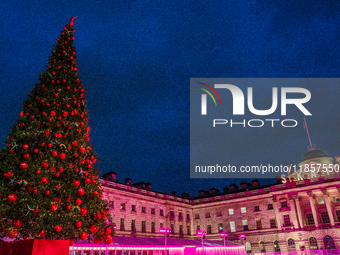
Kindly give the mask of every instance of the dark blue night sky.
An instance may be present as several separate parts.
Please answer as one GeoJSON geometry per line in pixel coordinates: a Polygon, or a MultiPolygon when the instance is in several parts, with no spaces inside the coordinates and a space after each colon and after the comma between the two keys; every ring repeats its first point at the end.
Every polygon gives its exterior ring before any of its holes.
{"type": "MultiPolygon", "coordinates": [[[[87,94],[91,142],[102,161],[96,165],[103,173],[114,170],[121,182],[128,176],[134,182],[152,182],[154,190],[168,192],[175,190],[179,193],[186,192],[196,195],[199,189],[222,188],[233,182],[239,183],[243,180],[211,179],[189,179],[189,157],[190,153],[189,134],[189,86],[191,77],[274,77],[340,77],[340,3],[336,1],[268,1],[264,0],[236,1],[146,1],[108,0],[96,1],[2,0],[0,4],[0,14],[2,18],[0,25],[0,70],[1,75],[0,98],[1,115],[0,122],[0,140],[5,140],[10,129],[21,111],[21,105],[45,68],[53,46],[64,25],[68,23],[71,16],[79,16],[75,21],[75,45],[77,52],[79,71],[83,84],[89,90],[87,94]]],[[[313,115],[307,120],[314,143],[333,157],[339,152],[339,94],[337,86],[311,95],[314,100],[313,115]],[[334,103],[334,107],[322,107],[325,101],[334,103]]],[[[259,145],[250,141],[249,147],[242,148],[247,154],[257,158],[266,157],[271,150],[271,157],[290,163],[298,163],[307,150],[308,140],[302,126],[300,131],[292,136],[286,135],[278,141],[284,142],[282,146],[272,137],[259,145]]],[[[244,154],[240,149],[239,156],[241,161],[244,154]]]]}

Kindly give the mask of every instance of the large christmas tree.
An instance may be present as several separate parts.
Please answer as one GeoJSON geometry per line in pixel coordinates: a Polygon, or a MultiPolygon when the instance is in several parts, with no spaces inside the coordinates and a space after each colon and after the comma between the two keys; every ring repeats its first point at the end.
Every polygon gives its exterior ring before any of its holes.
{"type": "Polygon", "coordinates": [[[95,242],[105,240],[111,244],[113,227],[107,219],[108,215],[107,203],[103,200],[97,170],[92,166],[96,161],[96,156],[89,143],[89,136],[88,117],[85,98],[86,91],[81,82],[77,70],[77,65],[74,42],[73,16],[70,22],[64,27],[48,61],[47,70],[40,74],[39,83],[35,85],[28,97],[23,103],[23,109],[17,122],[11,129],[6,145],[0,152],[0,198],[0,229],[1,237],[20,238],[83,239],[96,235],[95,242]]]}

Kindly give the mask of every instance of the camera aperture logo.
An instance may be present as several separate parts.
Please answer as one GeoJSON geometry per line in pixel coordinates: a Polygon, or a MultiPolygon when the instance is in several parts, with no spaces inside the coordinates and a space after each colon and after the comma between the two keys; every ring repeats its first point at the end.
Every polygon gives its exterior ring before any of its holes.
{"type": "MultiPolygon", "coordinates": [[[[212,111],[215,109],[208,109],[207,96],[208,94],[216,106],[218,105],[214,95],[216,96],[220,103],[221,107],[223,107],[220,93],[223,97],[223,93],[231,93],[233,104],[232,116],[236,115],[240,116],[245,115],[245,97],[243,91],[238,86],[231,84],[214,84],[213,86],[199,81],[198,83],[205,86],[206,88],[198,87],[201,91],[206,92],[201,94],[201,116],[208,115],[208,111],[212,111]]],[[[281,116],[287,116],[287,105],[294,105],[306,116],[311,116],[311,114],[304,105],[309,102],[311,98],[311,94],[308,89],[300,87],[280,87],[280,100],[281,116]],[[292,98],[287,95],[300,95],[296,98],[292,98]]],[[[298,124],[297,120],[293,119],[276,119],[272,118],[258,119],[253,119],[238,121],[232,119],[218,118],[219,119],[214,118],[212,124],[214,128],[220,125],[230,125],[230,127],[238,126],[249,127],[263,127],[267,123],[273,127],[278,126],[278,121],[282,127],[296,127],[298,124]]],[[[247,87],[247,105],[250,112],[255,115],[260,116],[269,116],[275,112],[278,108],[279,98],[278,94],[279,88],[277,87],[272,87],[271,107],[268,109],[255,109],[253,102],[253,87],[247,87]]]]}

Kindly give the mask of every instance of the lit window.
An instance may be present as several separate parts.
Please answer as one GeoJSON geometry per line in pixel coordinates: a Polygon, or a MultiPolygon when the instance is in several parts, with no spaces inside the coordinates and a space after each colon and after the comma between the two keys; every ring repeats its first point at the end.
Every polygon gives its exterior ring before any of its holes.
{"type": "Polygon", "coordinates": [[[246,213],[246,207],[241,207],[241,213],[246,213]]]}
{"type": "Polygon", "coordinates": [[[233,215],[234,214],[234,210],[233,209],[229,209],[229,215],[233,215]]]}
{"type": "Polygon", "coordinates": [[[248,224],[247,220],[242,220],[243,228],[244,231],[247,231],[248,229],[248,224]]]}
{"type": "Polygon", "coordinates": [[[318,198],[318,204],[324,204],[325,203],[324,198],[318,198]]]}
{"type": "Polygon", "coordinates": [[[340,201],[339,197],[333,197],[333,202],[339,202],[340,201]]]}
{"type": "Polygon", "coordinates": [[[219,233],[222,232],[223,232],[223,223],[219,223],[218,225],[218,229],[219,233]]]}
{"type": "Polygon", "coordinates": [[[231,232],[236,232],[235,226],[235,222],[233,221],[231,221],[230,224],[231,232]]]}
{"type": "Polygon", "coordinates": [[[125,203],[121,203],[121,207],[120,208],[121,210],[125,210],[125,203]]]}

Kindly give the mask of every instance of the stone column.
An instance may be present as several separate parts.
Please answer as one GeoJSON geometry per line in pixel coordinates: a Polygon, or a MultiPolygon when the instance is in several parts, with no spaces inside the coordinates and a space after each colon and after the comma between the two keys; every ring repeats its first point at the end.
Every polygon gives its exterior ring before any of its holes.
{"type": "Polygon", "coordinates": [[[311,207],[314,220],[315,226],[317,229],[319,226],[319,224],[317,214],[315,207],[313,196],[312,192],[310,191],[311,192],[307,192],[307,194],[309,197],[310,205],[311,207]]]}
{"type": "Polygon", "coordinates": [[[295,200],[296,206],[298,217],[299,223],[302,230],[304,226],[303,221],[303,220],[300,204],[300,198],[297,194],[293,196],[294,200],[295,200]]]}
{"type": "Polygon", "coordinates": [[[293,197],[293,195],[288,195],[290,208],[291,208],[291,214],[292,218],[291,220],[295,228],[299,228],[299,225],[297,220],[296,211],[295,205],[293,197]]]}
{"type": "Polygon", "coordinates": [[[333,228],[335,224],[334,220],[334,217],[332,211],[331,205],[329,199],[329,195],[327,191],[328,190],[322,190],[324,197],[324,198],[326,205],[327,210],[330,220],[331,225],[333,228]]]}
{"type": "Polygon", "coordinates": [[[277,226],[279,231],[280,230],[282,229],[281,219],[281,215],[279,211],[277,203],[277,199],[276,196],[273,196],[272,201],[273,199],[273,206],[275,213],[277,226]]]}

